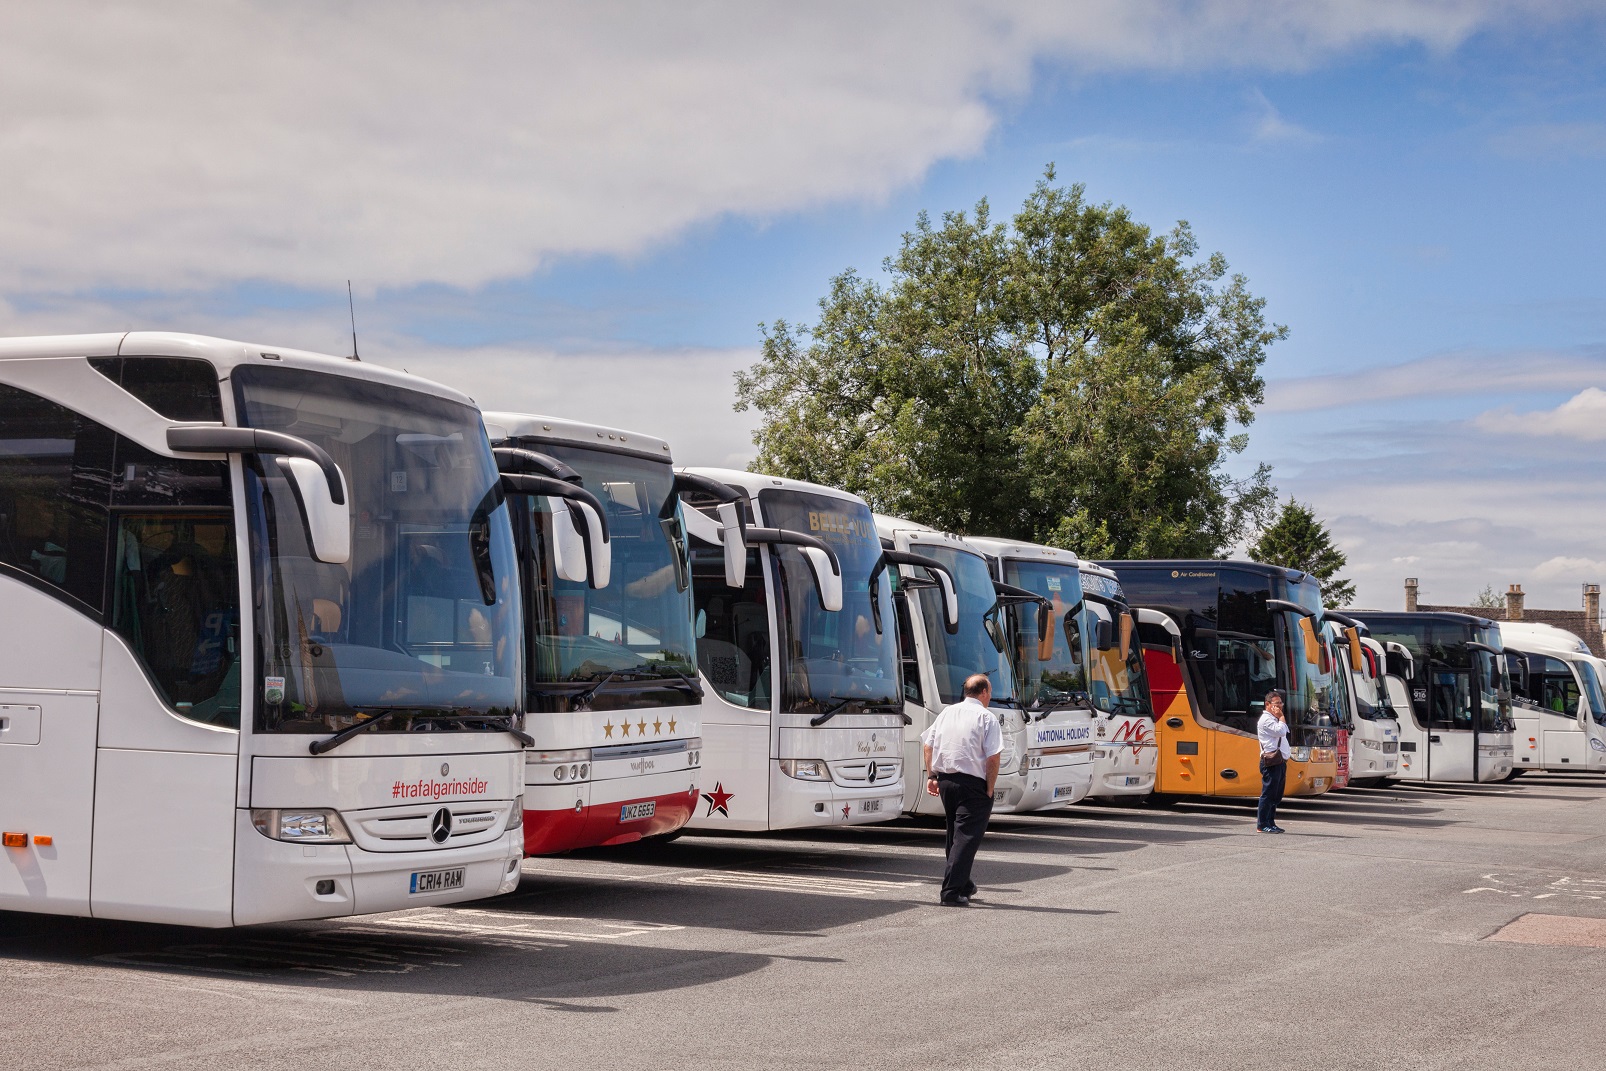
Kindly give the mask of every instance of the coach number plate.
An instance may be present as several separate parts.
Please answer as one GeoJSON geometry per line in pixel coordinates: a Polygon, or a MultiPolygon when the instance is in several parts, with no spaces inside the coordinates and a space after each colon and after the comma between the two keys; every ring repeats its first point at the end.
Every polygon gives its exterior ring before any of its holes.
{"type": "Polygon", "coordinates": [[[455,868],[443,870],[412,872],[409,893],[414,894],[430,893],[463,888],[465,879],[465,868],[455,868]]]}

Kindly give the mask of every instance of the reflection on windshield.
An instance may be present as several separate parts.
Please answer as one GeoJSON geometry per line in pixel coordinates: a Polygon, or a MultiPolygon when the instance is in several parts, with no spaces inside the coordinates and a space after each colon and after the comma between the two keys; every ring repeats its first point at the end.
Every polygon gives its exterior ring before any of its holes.
{"type": "Polygon", "coordinates": [[[1103,713],[1152,717],[1152,712],[1144,696],[1145,667],[1143,662],[1136,624],[1129,611],[1123,612],[1107,606],[1090,602],[1085,604],[1081,613],[1081,630],[1090,668],[1090,692],[1094,707],[1103,713]],[[1111,622],[1115,645],[1104,651],[1096,649],[1097,620],[1102,613],[1111,622]],[[1124,618],[1132,640],[1128,646],[1126,660],[1122,659],[1120,643],[1124,618]]]}
{"type": "Polygon", "coordinates": [[[1067,613],[1071,613],[1082,597],[1079,569],[1051,562],[1005,560],[1004,567],[1006,583],[1028,590],[1050,600],[1053,655],[1048,661],[1039,661],[1039,603],[1025,603],[1009,607],[1012,663],[1021,685],[1020,698],[1029,709],[1040,710],[1063,706],[1086,706],[1088,702],[1088,683],[1084,653],[1074,627],[1068,631],[1063,627],[1067,613]]]}
{"type": "MultiPolygon", "coordinates": [[[[1482,731],[1502,732],[1514,728],[1510,706],[1510,695],[1503,655],[1497,655],[1484,651],[1476,651],[1479,683],[1478,728],[1482,731]]],[[[1479,629],[1477,635],[1478,641],[1500,651],[1501,641],[1497,629],[1479,629]]]]}
{"type": "Polygon", "coordinates": [[[498,476],[476,411],[467,406],[396,387],[299,370],[249,366],[233,373],[243,424],[302,437],[327,449],[346,476],[353,527],[350,562],[336,566],[316,560],[308,548],[302,514],[282,469],[269,458],[252,458],[247,466],[247,496],[258,636],[262,659],[257,730],[310,733],[344,728],[364,716],[395,710],[380,731],[456,726],[421,714],[504,715],[519,711],[520,626],[512,542],[498,476]]]}
{"type": "Polygon", "coordinates": [[[607,587],[600,589],[556,577],[550,505],[546,497],[524,496],[515,501],[523,512],[518,539],[531,545],[536,570],[525,592],[531,663],[530,702],[534,710],[564,710],[580,689],[546,687],[550,685],[602,684],[588,699],[591,710],[686,704],[696,697],[682,684],[695,676],[692,593],[681,585],[682,564],[660,518],[673,490],[671,463],[587,448],[549,443],[530,443],[531,447],[567,464],[582,476],[583,486],[603,502],[609,526],[613,570],[607,587]],[[652,686],[655,680],[677,682],[675,687],[652,686]]]}
{"type": "Polygon", "coordinates": [[[1382,678],[1372,676],[1370,671],[1375,662],[1369,650],[1363,664],[1362,672],[1349,674],[1349,679],[1353,685],[1357,717],[1367,720],[1382,720],[1394,717],[1389,705],[1382,678]]]}
{"type": "MultiPolygon", "coordinates": [[[[1307,661],[1300,618],[1288,611],[1277,614],[1283,639],[1284,655],[1291,670],[1291,680],[1285,705],[1290,721],[1311,727],[1334,726],[1344,716],[1339,713],[1342,702],[1330,648],[1325,642],[1321,644],[1325,666],[1307,661]]],[[[1285,582],[1284,593],[1280,597],[1299,604],[1318,615],[1310,620],[1319,638],[1324,632],[1320,586],[1308,577],[1303,580],[1285,582]]],[[[1327,733],[1326,738],[1329,744],[1337,742],[1332,733],[1327,733]]]]}
{"type": "Polygon", "coordinates": [[[1399,642],[1414,656],[1415,676],[1410,683],[1413,717],[1424,728],[1471,731],[1476,708],[1480,731],[1509,731],[1510,701],[1504,673],[1497,664],[1504,659],[1468,648],[1467,642],[1473,639],[1499,649],[1499,636],[1493,630],[1477,629],[1457,621],[1412,619],[1382,615],[1372,621],[1374,637],[1381,642],[1399,642]],[[1478,703],[1474,704],[1472,678],[1475,664],[1478,672],[1478,703]]]}
{"type": "Polygon", "coordinates": [[[954,578],[959,604],[959,631],[951,636],[946,631],[942,591],[936,587],[915,589],[941,701],[947,705],[961,701],[964,680],[973,673],[986,673],[991,683],[994,704],[1012,705],[1016,694],[1013,671],[1008,669],[985,627],[989,616],[996,620],[997,595],[985,561],[977,554],[942,545],[912,544],[912,552],[932,558],[948,567],[954,578]]]}
{"type": "Polygon", "coordinates": [[[1575,664],[1583,683],[1585,695],[1590,707],[1591,715],[1598,724],[1606,725],[1606,699],[1603,695],[1600,678],[1593,663],[1584,661],[1580,661],[1575,664]]]}
{"type": "Polygon", "coordinates": [[[1334,725],[1344,730],[1354,730],[1354,723],[1350,701],[1352,691],[1356,686],[1356,675],[1351,669],[1347,647],[1332,645],[1328,639],[1333,664],[1332,683],[1335,700],[1332,708],[1334,725]]]}
{"type": "Polygon", "coordinates": [[[863,502],[792,490],[765,490],[758,495],[762,519],[767,526],[802,532],[825,541],[838,556],[842,572],[843,606],[837,613],[822,610],[813,573],[799,548],[777,544],[774,557],[779,584],[777,614],[782,623],[783,647],[781,710],[813,714],[880,711],[898,713],[902,710],[898,687],[898,661],[890,578],[879,574],[873,590],[869,582],[882,556],[871,510],[863,502]]]}

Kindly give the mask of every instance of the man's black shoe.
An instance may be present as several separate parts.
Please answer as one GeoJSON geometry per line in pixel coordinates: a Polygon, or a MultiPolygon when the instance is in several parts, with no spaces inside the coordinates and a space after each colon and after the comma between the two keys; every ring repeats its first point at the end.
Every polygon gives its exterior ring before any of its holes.
{"type": "Polygon", "coordinates": [[[968,886],[964,894],[963,895],[967,898],[975,896],[978,890],[976,885],[972,882],[968,886]]]}
{"type": "Polygon", "coordinates": [[[939,901],[939,906],[952,907],[970,907],[970,901],[968,896],[957,896],[959,897],[944,898],[939,901]]]}

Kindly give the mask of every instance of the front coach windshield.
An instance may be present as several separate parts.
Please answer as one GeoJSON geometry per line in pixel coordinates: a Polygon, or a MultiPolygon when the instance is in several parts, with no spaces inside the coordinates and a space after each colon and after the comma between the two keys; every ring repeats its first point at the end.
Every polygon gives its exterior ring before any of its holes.
{"type": "Polygon", "coordinates": [[[993,580],[984,559],[977,554],[948,546],[913,542],[911,552],[934,559],[951,571],[957,591],[959,607],[959,631],[952,636],[946,632],[942,590],[934,586],[917,588],[918,601],[942,703],[951,704],[961,701],[964,680],[973,673],[984,672],[991,682],[993,705],[1018,706],[1013,671],[1005,669],[985,623],[990,619],[996,622],[999,606],[993,580]]]}
{"type": "Polygon", "coordinates": [[[761,491],[759,503],[765,525],[805,533],[826,542],[839,558],[842,574],[843,604],[839,613],[822,610],[812,572],[800,549],[785,544],[775,546],[778,606],[783,646],[781,711],[815,714],[882,712],[899,713],[902,709],[898,680],[898,657],[890,577],[876,571],[882,552],[871,511],[861,502],[787,489],[761,491]]]}
{"type": "Polygon", "coordinates": [[[565,710],[573,697],[595,687],[595,696],[586,696],[589,709],[598,710],[688,704],[697,700],[692,598],[685,563],[662,523],[666,509],[672,518],[680,506],[672,500],[674,477],[671,463],[602,450],[542,442],[528,445],[563,462],[580,474],[585,488],[602,500],[608,521],[612,563],[608,586],[598,589],[556,576],[552,542],[552,515],[547,498],[530,496],[521,500],[538,575],[526,590],[531,670],[531,710],[565,710]]]}
{"type": "Polygon", "coordinates": [[[256,631],[261,659],[256,725],[260,732],[316,733],[343,728],[369,716],[389,715],[379,731],[496,727],[473,717],[517,714],[521,651],[515,563],[506,505],[478,413],[469,406],[400,387],[298,369],[246,366],[232,375],[242,425],[300,436],[328,450],[345,476],[353,529],[349,562],[336,566],[313,557],[293,488],[272,457],[247,458],[246,487],[256,631]]]}
{"type": "Polygon", "coordinates": [[[1125,600],[1119,583],[1103,576],[1089,573],[1082,577],[1084,591],[1089,595],[1115,601],[1115,606],[1090,598],[1085,600],[1080,615],[1081,642],[1090,666],[1090,691],[1094,707],[1101,712],[1129,716],[1153,717],[1152,705],[1148,695],[1147,673],[1135,618],[1125,600]],[[1113,647],[1100,651],[1096,644],[1098,620],[1102,614],[1106,620],[1112,619],[1113,647]],[[1121,638],[1124,626],[1127,630],[1126,656],[1123,660],[1121,638]]]}
{"type": "Polygon", "coordinates": [[[1039,660],[1038,603],[1017,604],[1011,613],[1012,657],[1022,690],[1020,698],[1029,710],[1045,710],[1060,707],[1087,707],[1089,687],[1083,645],[1073,640],[1077,630],[1064,628],[1065,618],[1083,601],[1080,571],[1073,565],[1042,561],[1007,559],[1003,562],[1005,583],[1042,595],[1050,604],[1054,646],[1051,657],[1045,661],[1039,660]]]}

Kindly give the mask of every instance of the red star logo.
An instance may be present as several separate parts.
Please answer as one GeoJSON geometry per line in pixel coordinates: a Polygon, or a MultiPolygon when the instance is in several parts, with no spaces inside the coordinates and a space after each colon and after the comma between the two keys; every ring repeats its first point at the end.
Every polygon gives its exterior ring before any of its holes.
{"type": "Polygon", "coordinates": [[[844,804],[842,811],[844,819],[846,819],[850,816],[851,804],[844,804]]]}
{"type": "Polygon", "coordinates": [[[722,783],[716,781],[716,788],[710,793],[702,793],[702,799],[708,803],[708,810],[704,817],[710,816],[717,811],[725,817],[729,817],[728,803],[734,794],[723,790],[722,783]]]}

